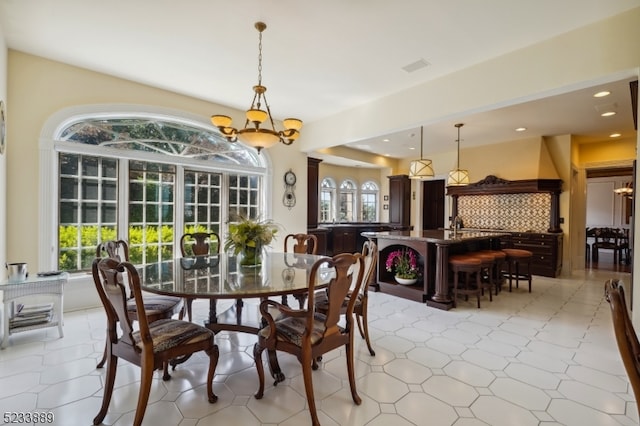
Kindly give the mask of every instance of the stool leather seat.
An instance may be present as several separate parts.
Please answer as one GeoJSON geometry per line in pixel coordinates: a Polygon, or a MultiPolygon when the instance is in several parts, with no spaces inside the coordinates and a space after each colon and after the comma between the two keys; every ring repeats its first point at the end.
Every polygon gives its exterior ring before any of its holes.
{"type": "Polygon", "coordinates": [[[494,285],[493,280],[493,270],[495,262],[495,255],[489,252],[485,251],[474,251],[467,254],[473,257],[480,259],[481,263],[481,270],[487,270],[487,281],[483,281],[482,275],[480,279],[481,287],[481,294],[484,294],[485,287],[489,293],[489,300],[492,301],[492,293],[494,285]]]}
{"type": "Polygon", "coordinates": [[[508,265],[509,291],[512,292],[512,281],[514,277],[516,280],[516,288],[518,288],[520,279],[527,279],[529,286],[528,290],[531,292],[532,281],[531,268],[531,261],[533,256],[533,252],[524,249],[504,248],[503,250],[506,255],[506,261],[508,265]],[[521,266],[526,266],[527,268],[526,273],[521,270],[521,266]]]}
{"type": "Polygon", "coordinates": [[[480,298],[482,290],[480,279],[480,275],[482,267],[482,262],[479,258],[465,254],[451,255],[448,261],[454,275],[454,295],[453,306],[457,307],[457,297],[459,293],[468,297],[469,295],[476,296],[477,300],[477,307],[480,308],[480,298]],[[476,274],[476,287],[469,287],[468,282],[469,274],[473,274],[476,274]],[[459,288],[460,273],[463,272],[467,274],[464,288],[459,288]]]}

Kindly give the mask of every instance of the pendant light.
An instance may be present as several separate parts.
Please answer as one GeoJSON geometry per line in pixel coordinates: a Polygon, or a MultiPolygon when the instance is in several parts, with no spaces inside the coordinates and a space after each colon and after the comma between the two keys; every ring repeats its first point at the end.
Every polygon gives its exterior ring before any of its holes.
{"type": "Polygon", "coordinates": [[[454,124],[458,130],[457,147],[457,159],[456,168],[450,171],[448,175],[447,186],[464,186],[469,184],[469,175],[467,170],[461,169],[459,168],[460,158],[460,128],[465,124],[461,123],[454,124]]]}
{"type": "Polygon", "coordinates": [[[425,180],[434,177],[434,172],[432,166],[432,161],[428,159],[423,159],[423,126],[421,126],[420,141],[420,159],[411,161],[409,171],[409,178],[414,179],[425,180]]]}
{"type": "Polygon", "coordinates": [[[211,115],[211,121],[231,143],[238,139],[242,142],[255,148],[260,152],[263,148],[268,148],[280,142],[286,145],[290,145],[299,137],[302,121],[295,118],[285,118],[283,122],[284,130],[277,131],[272,117],[265,93],[267,88],[262,85],[262,33],[268,27],[262,22],[256,22],[254,26],[259,33],[258,58],[258,84],[253,86],[254,96],[250,107],[246,112],[246,119],[244,128],[235,128],[231,126],[232,122],[231,117],[224,115],[211,115]]]}

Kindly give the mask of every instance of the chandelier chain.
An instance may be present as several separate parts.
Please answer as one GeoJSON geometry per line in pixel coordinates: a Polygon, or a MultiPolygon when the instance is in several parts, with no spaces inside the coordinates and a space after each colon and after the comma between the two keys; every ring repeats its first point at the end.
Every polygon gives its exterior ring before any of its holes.
{"type": "Polygon", "coordinates": [[[258,65],[258,85],[262,86],[262,31],[259,31],[259,43],[258,48],[259,46],[258,65]]]}

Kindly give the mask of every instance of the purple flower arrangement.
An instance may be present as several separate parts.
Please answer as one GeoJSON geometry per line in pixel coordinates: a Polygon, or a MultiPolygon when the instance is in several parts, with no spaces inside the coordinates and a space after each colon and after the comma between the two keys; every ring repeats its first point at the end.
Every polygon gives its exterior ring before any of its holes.
{"type": "Polygon", "coordinates": [[[410,279],[417,278],[420,272],[418,268],[417,256],[414,250],[407,248],[399,249],[392,252],[387,257],[385,266],[387,271],[396,273],[394,275],[401,278],[410,279]]]}

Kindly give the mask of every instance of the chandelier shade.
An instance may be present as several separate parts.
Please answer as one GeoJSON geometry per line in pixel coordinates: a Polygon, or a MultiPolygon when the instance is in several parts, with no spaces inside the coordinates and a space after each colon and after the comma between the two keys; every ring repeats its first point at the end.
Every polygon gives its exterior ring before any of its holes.
{"type": "Polygon", "coordinates": [[[461,123],[454,124],[458,131],[458,137],[456,141],[457,145],[457,157],[456,168],[449,172],[447,182],[447,186],[464,186],[470,183],[468,171],[464,169],[460,169],[459,165],[460,159],[460,128],[465,124],[461,123]]]}
{"type": "Polygon", "coordinates": [[[223,136],[232,142],[240,141],[255,148],[260,152],[263,149],[271,147],[279,142],[290,146],[299,136],[303,122],[295,118],[287,118],[283,120],[284,130],[277,131],[275,125],[265,93],[267,89],[262,83],[262,33],[268,27],[262,22],[256,22],[254,26],[259,33],[258,78],[258,84],[253,86],[254,96],[250,107],[246,112],[245,128],[239,129],[232,127],[232,118],[226,115],[211,115],[211,123],[217,127],[223,136]]]}
{"type": "Polygon", "coordinates": [[[432,178],[435,176],[431,159],[423,159],[423,126],[421,126],[420,143],[420,151],[421,149],[420,159],[411,161],[409,169],[409,178],[412,179],[424,180],[432,178]]]}
{"type": "Polygon", "coordinates": [[[631,198],[633,197],[633,186],[631,182],[629,182],[623,187],[617,188],[613,190],[615,194],[631,198]]]}

